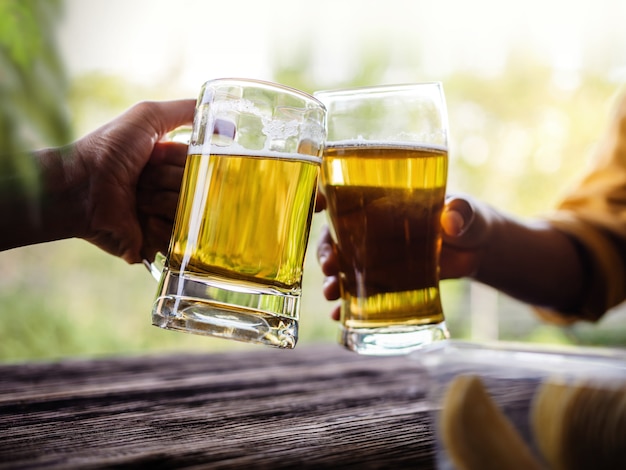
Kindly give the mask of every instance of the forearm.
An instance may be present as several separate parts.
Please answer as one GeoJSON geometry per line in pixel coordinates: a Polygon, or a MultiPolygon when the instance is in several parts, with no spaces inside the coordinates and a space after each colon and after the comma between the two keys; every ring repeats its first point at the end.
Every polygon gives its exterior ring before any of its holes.
{"type": "Polygon", "coordinates": [[[585,278],[587,267],[584,253],[573,239],[551,226],[547,221],[521,222],[496,212],[491,223],[489,241],[485,243],[479,266],[473,277],[478,280],[524,302],[565,313],[578,311],[582,304],[588,287],[588,282],[585,278]]]}
{"type": "MultiPolygon", "coordinates": [[[[62,149],[46,149],[20,156],[20,167],[27,169],[19,172],[16,165],[5,168],[0,178],[0,250],[55,240],[80,236],[82,229],[79,222],[84,219],[83,212],[85,188],[78,182],[76,169],[71,170],[71,156],[62,154],[62,149]]],[[[69,146],[66,151],[72,151],[69,146]]]]}

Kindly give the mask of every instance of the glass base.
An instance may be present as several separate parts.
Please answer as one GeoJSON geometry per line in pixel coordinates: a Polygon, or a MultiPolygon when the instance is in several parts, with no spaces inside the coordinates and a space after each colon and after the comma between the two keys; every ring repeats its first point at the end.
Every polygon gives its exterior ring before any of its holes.
{"type": "Polygon", "coordinates": [[[444,321],[436,324],[406,327],[366,328],[354,329],[341,327],[340,334],[340,343],[348,349],[363,355],[374,355],[383,356],[408,354],[424,346],[440,340],[449,339],[449,333],[444,321]]]}
{"type": "Polygon", "coordinates": [[[171,271],[166,268],[163,273],[159,287],[159,292],[153,305],[152,316],[152,324],[161,328],[246,342],[263,344],[279,348],[294,348],[297,341],[300,297],[292,294],[286,294],[267,288],[250,285],[243,286],[214,278],[201,278],[171,271]]]}

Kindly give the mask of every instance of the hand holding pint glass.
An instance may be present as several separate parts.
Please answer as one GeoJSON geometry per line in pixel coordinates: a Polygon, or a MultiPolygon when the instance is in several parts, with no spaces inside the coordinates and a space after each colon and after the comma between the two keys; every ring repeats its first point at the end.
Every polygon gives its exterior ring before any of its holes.
{"type": "Polygon", "coordinates": [[[441,246],[441,229],[440,218],[444,205],[447,176],[447,121],[444,94],[439,82],[409,85],[386,86],[318,92],[314,94],[327,107],[327,138],[322,166],[321,188],[326,200],[330,231],[337,251],[341,297],[341,344],[358,353],[383,355],[408,353],[428,343],[448,337],[439,291],[439,258],[441,246]]]}
{"type": "Polygon", "coordinates": [[[188,154],[169,251],[161,269],[153,266],[152,271],[159,274],[160,281],[152,312],[152,323],[159,327],[293,349],[297,341],[302,275],[325,135],[325,110],[323,105],[310,95],[278,85],[253,80],[221,79],[206,82],[198,98],[188,154]]]}

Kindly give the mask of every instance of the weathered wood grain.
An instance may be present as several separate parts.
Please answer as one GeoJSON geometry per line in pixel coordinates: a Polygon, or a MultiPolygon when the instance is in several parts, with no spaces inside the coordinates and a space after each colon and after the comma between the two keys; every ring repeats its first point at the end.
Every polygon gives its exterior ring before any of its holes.
{"type": "Polygon", "coordinates": [[[261,348],[250,351],[219,354],[135,357],[0,366],[0,468],[176,468],[434,468],[434,440],[427,401],[424,371],[406,357],[384,358],[364,357],[345,351],[337,345],[303,346],[289,351],[261,348]]]}

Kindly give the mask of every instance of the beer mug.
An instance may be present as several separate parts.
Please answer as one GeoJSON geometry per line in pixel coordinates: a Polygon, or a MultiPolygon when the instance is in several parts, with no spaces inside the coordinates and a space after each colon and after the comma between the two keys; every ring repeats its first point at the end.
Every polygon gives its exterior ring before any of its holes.
{"type": "Polygon", "coordinates": [[[205,83],[198,98],[185,168],[168,255],[158,254],[150,269],[160,280],[152,311],[152,323],[162,328],[268,345],[281,348],[293,348],[297,341],[303,267],[312,217],[325,134],[325,108],[320,102],[308,94],[276,84],[244,79],[219,79],[205,83]]]}
{"type": "Polygon", "coordinates": [[[326,199],[330,232],[336,246],[340,269],[339,277],[341,297],[340,342],[349,349],[363,354],[384,355],[408,353],[428,343],[448,337],[440,298],[439,281],[439,260],[441,245],[440,218],[444,205],[447,178],[448,150],[446,105],[441,83],[396,85],[318,92],[314,94],[327,107],[327,138],[321,172],[321,189],[326,199]]]}

